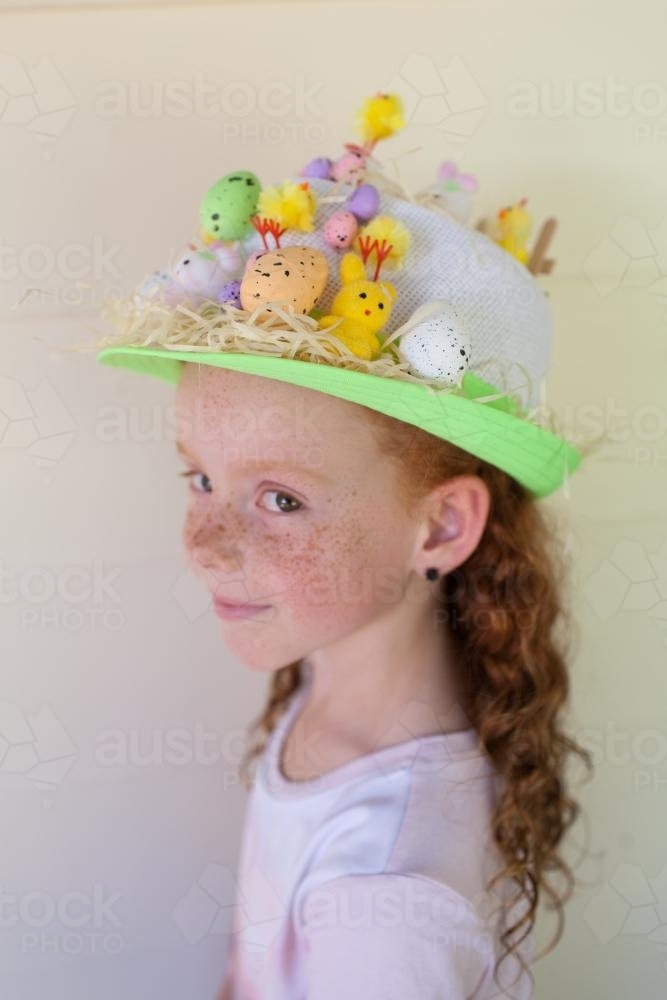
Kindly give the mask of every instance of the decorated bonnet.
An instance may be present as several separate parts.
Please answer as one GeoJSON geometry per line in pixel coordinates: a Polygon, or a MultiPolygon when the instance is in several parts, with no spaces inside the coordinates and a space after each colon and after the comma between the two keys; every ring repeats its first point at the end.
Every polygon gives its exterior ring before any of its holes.
{"type": "Polygon", "coordinates": [[[215,182],[201,200],[197,232],[170,268],[150,274],[130,298],[113,306],[114,334],[100,343],[99,361],[177,383],[184,363],[208,364],[296,384],[370,407],[441,437],[507,472],[538,498],[554,492],[581,463],[581,452],[543,422],[544,383],[551,354],[552,320],[550,305],[537,277],[553,268],[545,253],[556,222],[549,219],[529,249],[531,225],[525,199],[501,208],[491,226],[483,220],[470,224],[478,181],[446,160],[427,189],[412,195],[386,173],[373,155],[374,148],[404,127],[402,103],[396,94],[379,93],[365,101],[355,118],[361,144],[350,142],[333,158],[320,156],[280,183],[264,185],[251,170],[233,170],[215,182]]]}

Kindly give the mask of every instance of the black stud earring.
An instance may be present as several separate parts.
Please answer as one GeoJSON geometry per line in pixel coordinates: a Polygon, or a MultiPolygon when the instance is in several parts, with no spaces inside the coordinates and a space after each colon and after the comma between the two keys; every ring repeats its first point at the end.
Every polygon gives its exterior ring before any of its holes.
{"type": "Polygon", "coordinates": [[[437,568],[429,568],[425,574],[426,578],[430,580],[436,580],[439,575],[437,568]]]}

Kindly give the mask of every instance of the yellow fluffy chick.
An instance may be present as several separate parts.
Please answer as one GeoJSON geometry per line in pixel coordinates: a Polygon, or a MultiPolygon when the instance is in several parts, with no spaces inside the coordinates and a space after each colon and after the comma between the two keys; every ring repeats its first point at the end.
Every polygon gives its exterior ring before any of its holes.
{"type": "Polygon", "coordinates": [[[275,219],[285,228],[308,232],[314,229],[314,216],[317,206],[317,202],[314,194],[307,182],[297,184],[290,182],[286,182],[279,186],[267,186],[261,191],[258,202],[257,214],[269,218],[275,219]]]}
{"type": "Polygon", "coordinates": [[[495,241],[522,263],[526,264],[528,259],[527,241],[532,227],[532,220],[525,208],[527,198],[523,198],[516,204],[499,210],[496,225],[495,241]]]}
{"type": "Polygon", "coordinates": [[[404,127],[406,123],[404,117],[402,100],[398,95],[379,92],[374,96],[365,100],[362,106],[355,114],[354,123],[366,146],[370,151],[378,141],[390,137],[404,127]]]}
{"type": "Polygon", "coordinates": [[[354,249],[360,251],[361,247],[359,239],[369,237],[372,241],[377,239],[380,244],[384,239],[387,244],[392,246],[392,250],[384,260],[386,264],[398,270],[402,267],[403,261],[411,242],[411,234],[404,224],[390,216],[378,215],[369,222],[358,234],[354,244],[354,249]]]}
{"type": "Polygon", "coordinates": [[[372,281],[366,278],[363,261],[356,253],[349,252],[341,259],[340,272],[342,287],[333,300],[330,314],[319,319],[319,327],[324,330],[331,328],[331,334],[342,341],[352,353],[365,360],[372,360],[380,353],[381,344],[377,335],[389,320],[393,303],[397,294],[394,286],[388,282],[372,281]]]}

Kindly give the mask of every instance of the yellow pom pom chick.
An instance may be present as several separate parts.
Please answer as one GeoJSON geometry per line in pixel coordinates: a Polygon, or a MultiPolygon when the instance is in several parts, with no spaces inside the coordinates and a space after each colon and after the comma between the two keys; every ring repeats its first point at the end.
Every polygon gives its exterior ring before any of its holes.
{"type": "Polygon", "coordinates": [[[358,233],[353,249],[360,250],[368,237],[371,241],[376,240],[380,243],[384,240],[387,245],[392,245],[389,253],[384,259],[389,266],[399,270],[402,266],[405,255],[411,243],[411,234],[404,224],[390,216],[377,215],[358,233]]]}
{"type": "Polygon", "coordinates": [[[331,328],[331,334],[342,341],[354,354],[365,360],[372,360],[380,353],[381,343],[377,335],[389,320],[393,303],[397,294],[394,286],[388,282],[367,280],[363,261],[357,254],[350,252],[345,254],[340,263],[340,273],[342,287],[333,300],[330,313],[319,320],[319,327],[324,330],[331,328]]]}
{"type": "Polygon", "coordinates": [[[494,238],[496,242],[522,263],[526,265],[528,258],[527,241],[532,228],[532,218],[525,208],[527,198],[522,198],[519,202],[512,206],[499,210],[494,238]]]}
{"type": "Polygon", "coordinates": [[[279,186],[268,186],[261,191],[258,202],[257,215],[277,220],[284,228],[307,232],[314,231],[314,216],[317,206],[317,200],[307,181],[299,184],[286,182],[279,186]]]}
{"type": "Polygon", "coordinates": [[[364,142],[366,150],[370,152],[378,141],[390,137],[404,127],[406,123],[404,117],[402,100],[398,95],[379,92],[374,96],[365,100],[361,108],[357,110],[354,119],[354,125],[364,142]]]}

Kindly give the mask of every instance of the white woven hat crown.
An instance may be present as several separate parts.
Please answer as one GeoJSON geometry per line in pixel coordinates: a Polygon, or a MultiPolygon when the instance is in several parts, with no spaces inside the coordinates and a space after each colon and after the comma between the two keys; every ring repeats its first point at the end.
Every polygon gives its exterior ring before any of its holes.
{"type": "MultiPolygon", "coordinates": [[[[552,313],[547,297],[531,272],[513,256],[481,232],[462,225],[443,212],[381,191],[381,212],[404,224],[410,232],[411,240],[402,268],[383,271],[381,280],[391,281],[398,293],[385,334],[385,338],[409,320],[417,309],[434,300],[446,300],[454,307],[471,345],[469,370],[503,392],[512,393],[526,408],[540,403],[540,383],[549,367],[553,330],[552,313]]],[[[314,247],[327,257],[330,278],[317,306],[327,313],[338,288],[337,275],[341,254],[327,243],[323,235],[324,224],[342,205],[355,187],[319,178],[307,178],[317,198],[316,228],[310,232],[289,230],[280,242],[282,246],[305,245],[314,247]]],[[[241,241],[248,253],[263,247],[259,233],[252,233],[241,241]]],[[[295,177],[293,183],[303,183],[303,177],[295,177]]]]}

